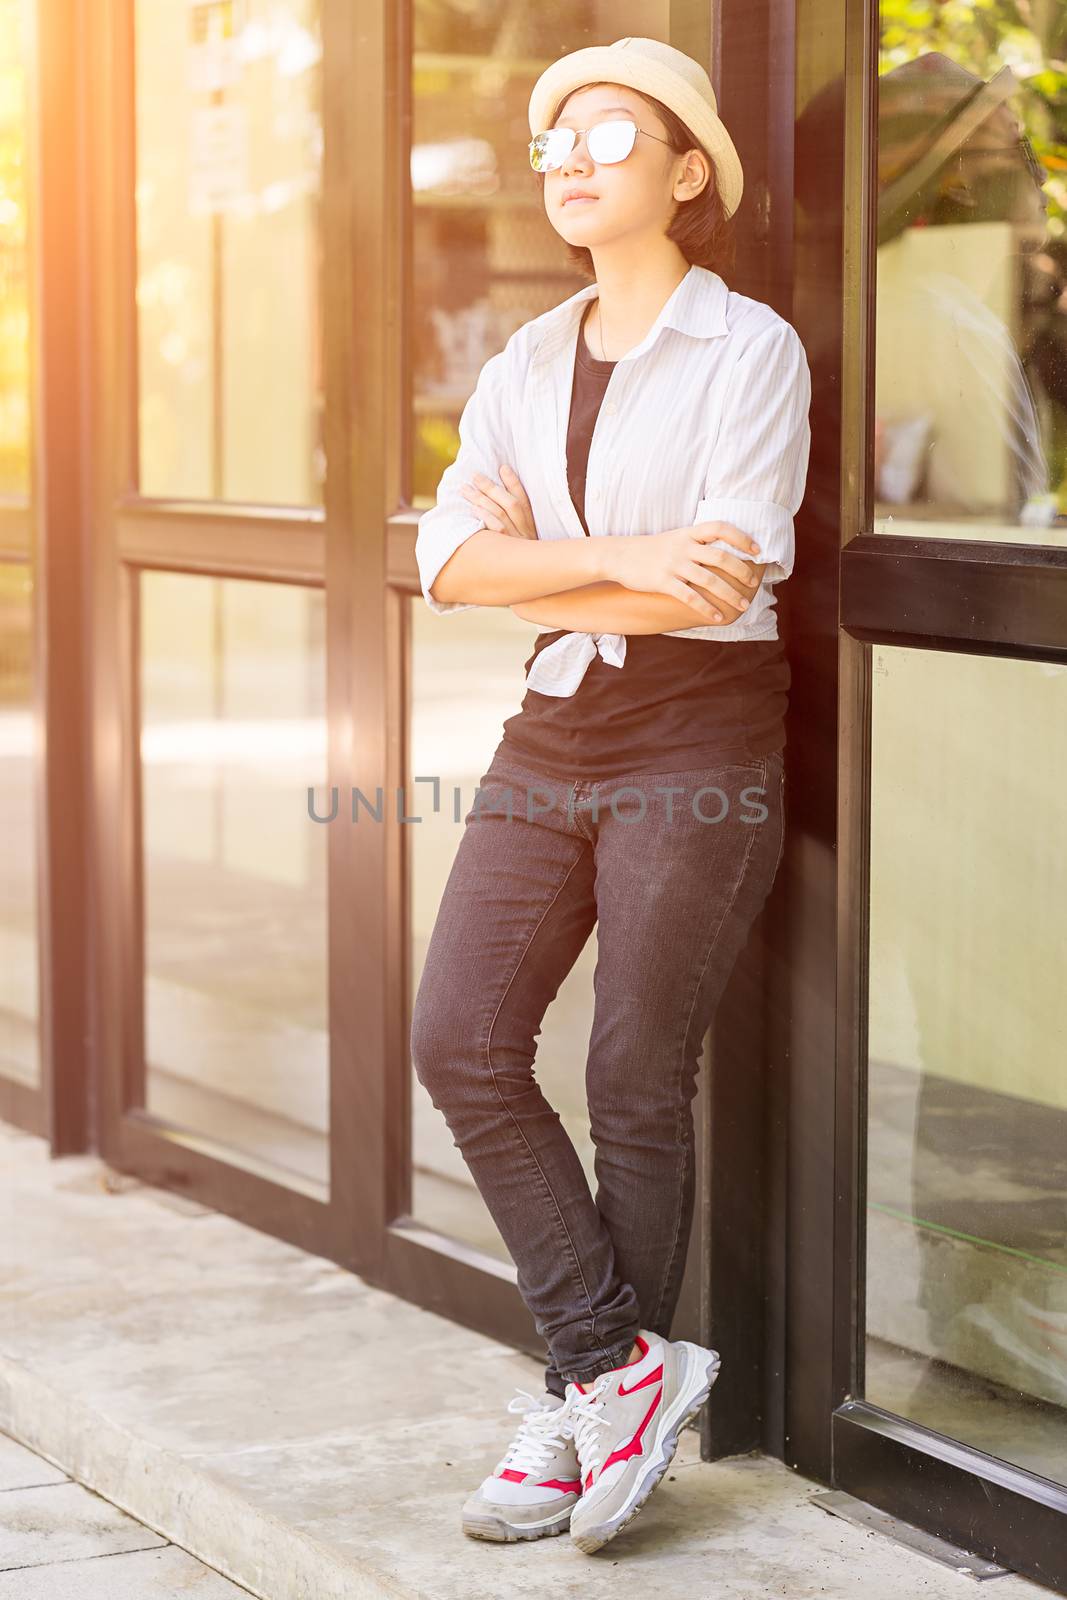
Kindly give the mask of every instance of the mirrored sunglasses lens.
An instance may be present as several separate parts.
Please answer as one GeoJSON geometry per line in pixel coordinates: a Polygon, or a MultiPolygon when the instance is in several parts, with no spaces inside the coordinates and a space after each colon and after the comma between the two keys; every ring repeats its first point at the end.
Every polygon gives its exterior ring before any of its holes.
{"type": "Polygon", "coordinates": [[[623,160],[632,150],[636,137],[636,125],[628,121],[613,121],[596,125],[587,136],[589,154],[597,164],[610,164],[623,160]]]}
{"type": "Polygon", "coordinates": [[[538,171],[547,171],[556,169],[562,164],[574,144],[574,135],[572,130],[564,128],[550,130],[540,133],[531,141],[530,148],[531,167],[538,171]]]}

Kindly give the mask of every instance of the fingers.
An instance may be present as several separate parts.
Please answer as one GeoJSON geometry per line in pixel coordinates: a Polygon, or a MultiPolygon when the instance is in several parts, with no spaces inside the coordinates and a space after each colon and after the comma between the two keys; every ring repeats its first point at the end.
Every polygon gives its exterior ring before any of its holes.
{"type": "Polygon", "coordinates": [[[693,560],[720,571],[731,583],[731,597],[734,592],[742,594],[747,598],[753,595],[762,580],[764,567],[720,550],[710,550],[698,538],[689,549],[693,560]]]}
{"type": "Polygon", "coordinates": [[[471,504],[473,509],[476,509],[487,527],[494,531],[508,531],[509,524],[497,504],[487,497],[470,493],[465,488],[461,490],[471,504]]]}
{"type": "Polygon", "coordinates": [[[763,567],[739,557],[734,557],[725,552],[718,552],[720,569],[729,577],[736,578],[750,591],[756,588],[761,580],[763,567]]]}
{"type": "Polygon", "coordinates": [[[509,464],[505,463],[500,466],[501,477],[512,490],[511,502],[513,519],[518,533],[523,537],[534,539],[538,537],[531,504],[518,475],[509,464]]]}
{"type": "Polygon", "coordinates": [[[505,506],[497,499],[471,488],[467,485],[461,485],[461,492],[482,517],[487,527],[494,531],[498,531],[510,534],[518,534],[518,530],[513,524],[505,506]]]}
{"type": "Polygon", "coordinates": [[[719,622],[723,620],[722,613],[697,590],[680,580],[670,585],[670,591],[673,595],[695,610],[709,622],[719,622]]]}
{"type": "Polygon", "coordinates": [[[518,537],[537,538],[532,509],[518,476],[509,465],[503,464],[500,469],[502,478],[514,485],[514,492],[498,484],[484,474],[475,471],[472,481],[461,486],[461,492],[480,512],[488,509],[491,515],[504,515],[504,524],[489,524],[518,537]]]}
{"type": "Polygon", "coordinates": [[[502,505],[510,514],[517,505],[517,498],[508,487],[499,484],[494,480],[480,473],[475,473],[473,477],[474,485],[502,505]]]}
{"type": "Polygon", "coordinates": [[[733,584],[735,591],[747,601],[753,598],[761,586],[766,565],[759,565],[748,563],[741,563],[745,570],[738,580],[733,578],[730,572],[726,573],[727,580],[733,584]]]}
{"type": "Polygon", "coordinates": [[[529,503],[521,482],[511,468],[505,464],[499,469],[504,483],[503,488],[493,480],[478,472],[473,474],[473,483],[483,492],[499,503],[513,517],[517,511],[529,508],[529,503]]]}
{"type": "Polygon", "coordinates": [[[706,591],[710,591],[713,595],[720,596],[736,609],[743,610],[748,608],[749,602],[747,598],[740,594],[728,583],[709,573],[694,562],[680,575],[689,582],[698,584],[706,591]]]}
{"type": "Polygon", "coordinates": [[[528,498],[517,473],[506,463],[500,467],[501,476],[504,481],[511,489],[515,497],[528,504],[528,498]]]}
{"type": "MultiPolygon", "coordinates": [[[[758,590],[762,581],[764,567],[736,560],[719,552],[719,558],[712,569],[719,581],[714,584],[716,592],[722,594],[729,604],[736,606],[741,602],[741,608],[745,609],[758,590]]],[[[706,571],[703,581],[707,585],[711,578],[706,571]]],[[[701,560],[699,555],[693,559],[701,560]]]]}
{"type": "Polygon", "coordinates": [[[718,538],[734,544],[738,547],[757,554],[759,553],[759,544],[746,533],[729,523],[718,521],[708,521],[694,524],[692,530],[694,537],[702,541],[709,541],[718,538]]]}
{"type": "Polygon", "coordinates": [[[480,509],[488,506],[498,508],[510,515],[514,502],[509,494],[483,475],[476,473],[473,478],[477,488],[465,483],[461,487],[461,493],[480,509]]]}

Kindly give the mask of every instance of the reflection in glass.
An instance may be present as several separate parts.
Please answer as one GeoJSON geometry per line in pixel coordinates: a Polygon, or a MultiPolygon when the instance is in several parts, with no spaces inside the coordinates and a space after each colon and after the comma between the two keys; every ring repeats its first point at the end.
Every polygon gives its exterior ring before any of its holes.
{"type": "MultiPolygon", "coordinates": [[[[523,694],[523,666],[538,631],[506,608],[480,607],[447,618],[432,614],[420,596],[412,601],[410,739],[405,813],[424,819],[402,829],[409,858],[411,960],[410,1017],[440,899],[481,776],[487,771],[506,717],[513,713],[523,694]],[[440,811],[433,813],[431,784],[413,782],[415,776],[440,778],[440,811]]],[[[412,1073],[412,1212],[417,1221],[506,1260],[507,1252],[445,1122],[412,1073]]],[[[545,1014],[537,1050],[537,1078],[577,1149],[595,1193],[595,1180],[584,1089],[585,1054],[592,1023],[595,938],[591,938],[545,1014]]]]}
{"type": "Polygon", "coordinates": [[[563,242],[546,219],[540,181],[529,166],[527,107],[534,81],[552,60],[571,51],[629,35],[670,39],[669,0],[578,0],[573,4],[499,6],[486,0],[414,0],[412,169],[414,293],[411,305],[415,423],[411,503],[421,509],[431,503],[442,473],[458,452],[458,418],[486,359],[503,348],[513,330],[567,298],[587,281],[570,268],[563,242]]]}
{"type": "Polygon", "coordinates": [[[29,334],[27,226],[27,107],[26,64],[28,53],[25,26],[28,13],[24,0],[0,0],[0,497],[29,497],[29,334]]]}
{"type": "Polygon", "coordinates": [[[276,1179],[328,1183],[328,1065],[326,939],[326,828],[309,819],[307,789],[314,785],[321,802],[326,782],[324,600],[320,590],[272,583],[145,571],[140,588],[145,977],[146,1109],[270,1167],[276,1179]]]}
{"type": "Polygon", "coordinates": [[[147,495],[298,505],[321,504],[322,472],[319,284],[321,147],[319,7],[316,0],[138,0],[135,11],[137,92],[137,205],[140,488],[147,495]]]}
{"type": "Polygon", "coordinates": [[[4,844],[0,859],[0,1074],[32,1086],[39,1081],[39,1013],[34,810],[34,764],[32,690],[32,575],[28,565],[0,561],[0,837],[4,844]]]}
{"type": "Polygon", "coordinates": [[[1005,67],[987,28],[964,32],[946,12],[943,22],[905,21],[892,0],[883,0],[878,116],[874,499],[876,532],[1059,545],[1067,543],[1067,190],[1063,175],[1067,141],[1050,76],[1063,86],[1058,62],[1039,64],[1043,45],[1016,17],[1003,13],[1005,57],[1029,60],[1024,80],[1005,67]]]}
{"type": "Polygon", "coordinates": [[[1063,846],[1067,807],[1067,666],[875,645],[874,649],[871,845],[866,1398],[879,1406],[1059,1482],[1067,1479],[1067,1047],[1062,1002],[1067,858],[1063,846]]]}

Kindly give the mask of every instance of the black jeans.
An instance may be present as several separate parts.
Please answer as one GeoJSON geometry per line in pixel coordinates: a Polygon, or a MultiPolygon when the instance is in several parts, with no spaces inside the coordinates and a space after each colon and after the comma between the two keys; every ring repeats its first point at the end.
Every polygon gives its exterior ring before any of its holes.
{"type": "Polygon", "coordinates": [[[413,1013],[411,1040],[413,1067],[446,1121],[516,1266],[520,1292],[550,1350],[545,1385],[562,1396],[566,1379],[588,1380],[626,1360],[640,1327],[670,1336],[695,1202],[693,1099],[703,1040],[732,968],[775,877],[783,845],[783,753],[705,768],[587,782],[555,778],[521,766],[497,752],[468,812],[429,944],[413,1013]],[[594,1014],[585,1070],[597,1192],[592,1196],[577,1152],[533,1076],[536,1041],[543,1016],[597,925],[594,1014]]]}

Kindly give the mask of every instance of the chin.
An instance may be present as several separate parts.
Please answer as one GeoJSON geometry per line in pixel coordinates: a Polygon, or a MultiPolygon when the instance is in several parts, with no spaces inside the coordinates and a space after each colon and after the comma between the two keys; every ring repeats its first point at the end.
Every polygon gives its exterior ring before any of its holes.
{"type": "Polygon", "coordinates": [[[602,228],[593,228],[583,224],[582,219],[577,215],[569,215],[567,211],[562,209],[554,226],[557,232],[568,243],[586,244],[591,238],[599,238],[602,228]]]}

